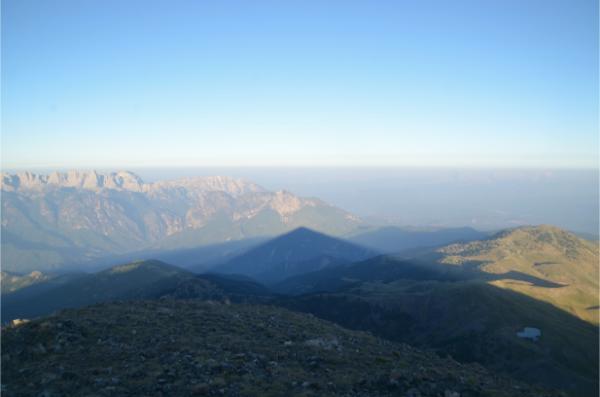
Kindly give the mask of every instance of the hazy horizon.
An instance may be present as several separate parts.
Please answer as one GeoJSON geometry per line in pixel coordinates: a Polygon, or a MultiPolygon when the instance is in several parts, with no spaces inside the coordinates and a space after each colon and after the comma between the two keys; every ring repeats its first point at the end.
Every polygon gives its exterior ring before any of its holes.
{"type": "MultiPolygon", "coordinates": [[[[402,167],[249,167],[156,168],[128,168],[147,182],[197,176],[228,176],[250,180],[270,190],[286,190],[301,196],[316,197],[360,216],[370,223],[382,225],[390,224],[421,227],[456,227],[467,226],[482,230],[492,230],[531,224],[552,224],[574,231],[598,236],[599,224],[599,170],[539,169],[485,169],[402,167]]],[[[64,171],[68,169],[31,169],[38,173],[47,174],[55,170],[64,171]]],[[[96,169],[105,172],[122,170],[116,169],[96,169]]]]}

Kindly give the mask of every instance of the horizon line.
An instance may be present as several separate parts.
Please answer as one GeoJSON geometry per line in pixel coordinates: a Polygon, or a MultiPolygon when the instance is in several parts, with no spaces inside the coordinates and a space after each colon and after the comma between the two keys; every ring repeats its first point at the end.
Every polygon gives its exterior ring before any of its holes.
{"type": "Polygon", "coordinates": [[[280,165],[264,165],[250,164],[252,165],[236,164],[208,164],[204,165],[93,165],[78,166],[72,165],[43,165],[21,166],[0,166],[0,172],[45,171],[56,171],[83,170],[87,171],[98,170],[106,170],[125,171],[129,170],[190,169],[385,169],[389,170],[398,169],[420,169],[443,170],[480,170],[529,171],[600,171],[600,163],[597,167],[589,166],[537,165],[533,166],[521,165],[418,165],[411,164],[395,165],[386,165],[370,164],[354,165],[348,164],[326,165],[313,164],[303,165],[294,165],[290,164],[280,165]]]}

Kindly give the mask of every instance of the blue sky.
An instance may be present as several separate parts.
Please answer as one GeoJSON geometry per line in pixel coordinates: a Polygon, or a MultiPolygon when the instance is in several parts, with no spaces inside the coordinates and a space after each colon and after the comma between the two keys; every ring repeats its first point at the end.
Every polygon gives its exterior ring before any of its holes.
{"type": "Polygon", "coordinates": [[[6,168],[61,167],[224,166],[424,166],[598,168],[598,4],[594,0],[409,1],[220,1],[2,0],[2,166],[6,168]]]}

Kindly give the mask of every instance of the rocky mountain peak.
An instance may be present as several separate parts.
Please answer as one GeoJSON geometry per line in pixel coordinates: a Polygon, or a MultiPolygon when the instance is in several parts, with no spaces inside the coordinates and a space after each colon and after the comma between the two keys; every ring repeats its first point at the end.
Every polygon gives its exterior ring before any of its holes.
{"type": "Polygon", "coordinates": [[[25,189],[43,185],[47,182],[47,177],[44,175],[40,175],[27,171],[23,171],[15,174],[3,173],[2,176],[2,190],[13,191],[20,188],[25,189]]]}
{"type": "Polygon", "coordinates": [[[249,193],[266,192],[266,189],[252,182],[246,180],[225,176],[200,176],[196,177],[189,177],[172,180],[160,181],[145,185],[145,191],[158,191],[163,189],[178,188],[184,188],[190,191],[201,192],[214,191],[227,193],[233,196],[238,196],[249,193]]]}
{"type": "Polygon", "coordinates": [[[315,201],[310,199],[301,199],[289,192],[284,190],[280,190],[275,192],[270,202],[270,207],[278,213],[283,216],[285,216],[294,213],[299,210],[305,205],[312,206],[316,205],[315,201]]]}
{"type": "Polygon", "coordinates": [[[140,176],[130,171],[121,171],[104,173],[93,170],[70,170],[66,172],[55,171],[47,175],[34,173],[26,171],[14,174],[2,173],[2,189],[6,191],[25,191],[29,190],[38,191],[54,188],[72,188],[96,191],[104,189],[121,190],[139,192],[149,192],[163,189],[180,188],[198,192],[215,191],[221,191],[235,196],[255,192],[265,192],[266,190],[258,185],[241,179],[223,176],[193,177],[150,183],[145,183],[140,176]]]}
{"type": "Polygon", "coordinates": [[[66,172],[53,172],[48,175],[32,173],[28,171],[20,172],[13,174],[3,173],[2,178],[2,189],[7,191],[26,190],[44,190],[50,188],[73,188],[91,190],[99,190],[104,188],[137,191],[141,191],[144,184],[143,180],[137,175],[128,171],[124,171],[105,173],[101,173],[95,170],[70,170],[66,172]]]}

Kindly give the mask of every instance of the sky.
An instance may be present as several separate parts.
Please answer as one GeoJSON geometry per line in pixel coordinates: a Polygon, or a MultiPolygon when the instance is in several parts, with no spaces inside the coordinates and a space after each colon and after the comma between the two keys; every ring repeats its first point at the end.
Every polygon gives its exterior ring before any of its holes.
{"type": "Polygon", "coordinates": [[[45,0],[2,0],[2,137],[2,168],[77,167],[256,166],[374,166],[540,168],[598,168],[598,5],[596,0],[410,1],[321,1],[45,0]]]}

